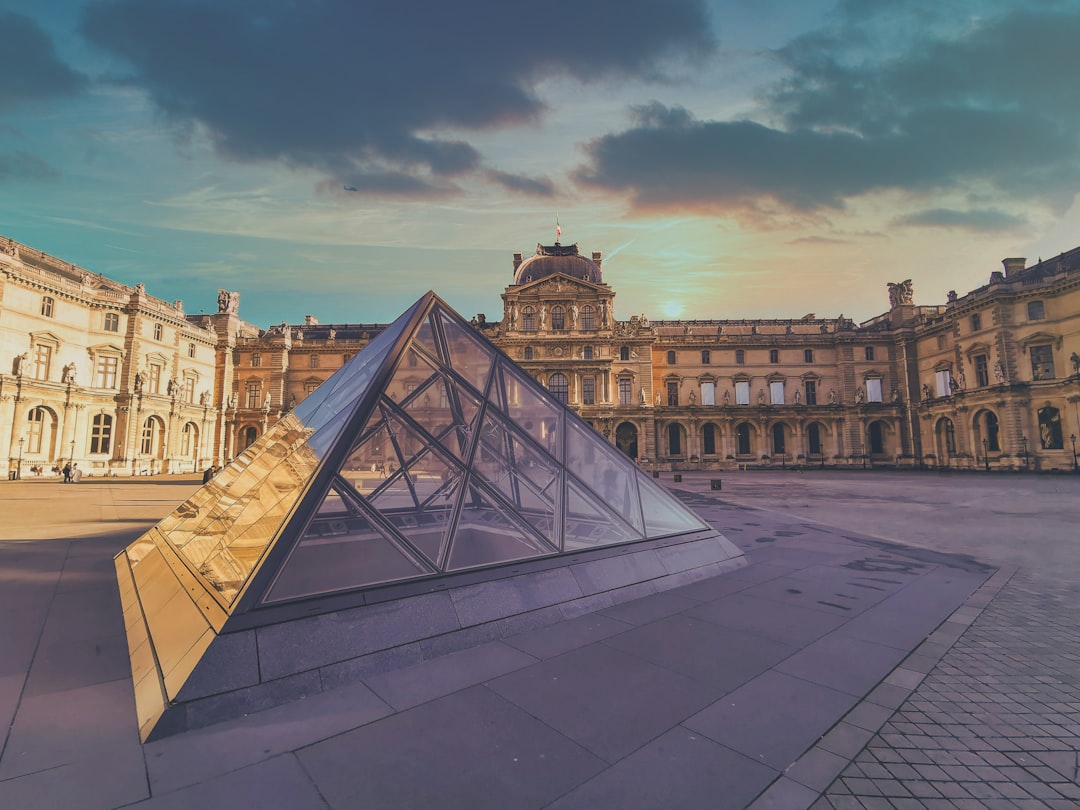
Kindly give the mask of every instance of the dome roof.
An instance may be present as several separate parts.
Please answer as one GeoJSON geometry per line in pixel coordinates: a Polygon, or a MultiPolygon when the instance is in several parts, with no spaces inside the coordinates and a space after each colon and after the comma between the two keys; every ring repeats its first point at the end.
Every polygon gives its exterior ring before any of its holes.
{"type": "Polygon", "coordinates": [[[557,243],[551,246],[537,244],[537,253],[517,265],[515,271],[514,284],[518,285],[528,283],[560,273],[573,278],[581,279],[594,284],[602,283],[601,268],[597,262],[580,255],[577,243],[567,246],[557,243]]]}

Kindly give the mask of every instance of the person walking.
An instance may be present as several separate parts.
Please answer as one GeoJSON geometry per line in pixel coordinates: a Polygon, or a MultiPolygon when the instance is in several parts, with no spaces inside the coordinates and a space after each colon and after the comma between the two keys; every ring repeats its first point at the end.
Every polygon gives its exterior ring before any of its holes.
{"type": "Polygon", "coordinates": [[[71,462],[67,462],[64,466],[62,470],[63,476],[63,483],[70,483],[72,476],[72,466],[71,462]]]}
{"type": "Polygon", "coordinates": [[[73,463],[72,466],[70,476],[72,483],[78,483],[81,479],[83,474],[82,471],[77,468],[77,463],[73,463]]]}

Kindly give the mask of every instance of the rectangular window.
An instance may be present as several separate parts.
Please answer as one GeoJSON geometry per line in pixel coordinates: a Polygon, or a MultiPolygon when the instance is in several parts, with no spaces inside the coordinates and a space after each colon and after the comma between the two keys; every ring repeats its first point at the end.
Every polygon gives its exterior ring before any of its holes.
{"type": "Polygon", "coordinates": [[[781,381],[769,382],[771,404],[776,405],[784,405],[784,382],[781,381]]]}
{"type": "Polygon", "coordinates": [[[703,350],[701,353],[701,363],[704,365],[709,365],[711,361],[711,354],[709,350],[703,350]]]}
{"type": "Polygon", "coordinates": [[[804,381],[805,399],[806,405],[817,405],[816,388],[816,381],[812,380],[804,381]]]}
{"type": "Polygon", "coordinates": [[[678,382],[667,382],[667,404],[670,406],[677,406],[679,402],[678,390],[679,386],[678,382]]]}
{"type": "MultiPolygon", "coordinates": [[[[313,354],[309,356],[309,364],[310,368],[319,368],[319,355],[313,354]]],[[[411,360],[415,355],[410,355],[411,360]]]]}
{"type": "Polygon", "coordinates": [[[809,364],[814,362],[813,357],[813,349],[804,349],[804,362],[809,364]]]}
{"type": "Polygon", "coordinates": [[[47,317],[52,317],[54,312],[54,299],[48,296],[44,296],[42,299],[41,310],[41,315],[47,317]]]}
{"type": "Polygon", "coordinates": [[[261,392],[261,385],[249,385],[247,389],[247,403],[246,407],[250,409],[255,409],[260,406],[261,392]]]}
{"type": "Polygon", "coordinates": [[[971,330],[974,332],[980,331],[982,327],[981,326],[981,314],[973,314],[970,319],[971,330]]]}
{"type": "Polygon", "coordinates": [[[735,383],[736,405],[750,405],[750,385],[749,381],[736,381],[735,383]]]}
{"type": "Polygon", "coordinates": [[[769,352],[769,362],[772,364],[779,364],[779,351],[776,349],[770,349],[769,352]]]}
{"type": "Polygon", "coordinates": [[[109,415],[99,414],[93,417],[92,424],[90,442],[90,453],[106,453],[110,452],[112,419],[109,415]]]}
{"type": "Polygon", "coordinates": [[[866,346],[864,350],[864,356],[867,361],[872,361],[875,359],[873,346],[866,346]]]}
{"type": "Polygon", "coordinates": [[[1027,303],[1027,312],[1028,320],[1040,320],[1045,319],[1045,307],[1044,302],[1040,300],[1041,301],[1032,301],[1027,303]]]}
{"type": "Polygon", "coordinates": [[[196,347],[194,343],[188,343],[188,358],[195,358],[196,352],[196,347]]]}
{"type": "Polygon", "coordinates": [[[98,358],[96,373],[96,387],[101,388],[115,388],[117,384],[118,358],[114,356],[103,356],[98,358]]]}
{"type": "Polygon", "coordinates": [[[590,376],[582,378],[582,405],[591,405],[595,404],[595,377],[590,376]]]}
{"type": "Polygon", "coordinates": [[[942,350],[946,348],[947,338],[944,334],[940,334],[936,338],[937,349],[942,350]]]}
{"type": "Polygon", "coordinates": [[[118,332],[119,330],[119,315],[115,313],[107,313],[104,317],[104,327],[105,331],[118,332]]]}
{"type": "Polygon", "coordinates": [[[305,393],[310,394],[317,390],[319,383],[305,383],[305,393]]]}
{"type": "Polygon", "coordinates": [[[670,366],[676,364],[676,352],[670,350],[667,354],[667,362],[670,366]]]}
{"type": "Polygon", "coordinates": [[[1042,346],[1033,346],[1030,350],[1033,380],[1055,379],[1055,375],[1052,346],[1048,345],[1042,346]]]}
{"type": "Polygon", "coordinates": [[[711,406],[715,405],[715,382],[703,382],[701,385],[701,405],[711,406]]]}
{"type": "Polygon", "coordinates": [[[875,378],[870,378],[866,380],[866,386],[867,402],[876,403],[882,402],[882,383],[881,379],[875,378]]]}
{"type": "Polygon", "coordinates": [[[261,353],[253,353],[251,356],[251,360],[250,365],[253,367],[261,367],[261,353]]]}
{"type": "Polygon", "coordinates": [[[154,324],[153,329],[153,338],[158,341],[162,340],[163,336],[163,326],[160,324],[154,324]]]}
{"type": "Polygon", "coordinates": [[[619,405],[628,406],[632,404],[631,381],[627,379],[618,379],[619,405]]]}
{"type": "Polygon", "coordinates": [[[745,351],[741,349],[737,349],[735,353],[735,364],[745,364],[745,351]]]}
{"type": "Polygon", "coordinates": [[[946,397],[950,396],[952,392],[951,387],[951,374],[949,370],[937,371],[935,376],[937,397],[946,397]]]}
{"type": "Polygon", "coordinates": [[[978,355],[973,358],[977,387],[989,386],[988,359],[986,355],[978,355]]]}
{"type": "Polygon", "coordinates": [[[34,355],[34,378],[40,380],[47,380],[49,375],[51,360],[52,347],[39,344],[35,346],[34,355]]]}
{"type": "Polygon", "coordinates": [[[193,404],[195,401],[195,389],[196,379],[188,377],[190,378],[185,378],[183,390],[184,394],[183,398],[186,403],[193,404]]]}
{"type": "Polygon", "coordinates": [[[162,366],[152,363],[149,367],[148,393],[153,394],[159,394],[162,374],[162,366]]]}

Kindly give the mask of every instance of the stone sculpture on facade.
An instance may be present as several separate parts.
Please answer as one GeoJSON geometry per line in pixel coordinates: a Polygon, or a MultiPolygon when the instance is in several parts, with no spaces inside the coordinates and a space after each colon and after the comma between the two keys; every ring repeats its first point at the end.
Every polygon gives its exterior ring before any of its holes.
{"type": "Polygon", "coordinates": [[[903,305],[909,305],[913,303],[913,286],[911,278],[897,283],[890,282],[887,284],[891,309],[903,305]]]}

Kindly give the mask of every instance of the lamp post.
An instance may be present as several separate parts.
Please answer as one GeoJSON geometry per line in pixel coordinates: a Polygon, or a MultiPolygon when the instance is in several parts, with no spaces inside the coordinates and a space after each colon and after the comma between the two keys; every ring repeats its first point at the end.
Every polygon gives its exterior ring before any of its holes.
{"type": "Polygon", "coordinates": [[[20,437],[18,441],[19,447],[19,451],[18,464],[16,474],[16,479],[21,481],[21,473],[23,454],[23,450],[25,439],[24,437],[20,437]]]}
{"type": "Polygon", "coordinates": [[[73,439],[70,443],[69,463],[74,463],[74,452],[76,441],[73,439]]]}
{"type": "Polygon", "coordinates": [[[1022,454],[1024,459],[1024,464],[1023,469],[1026,471],[1028,467],[1028,454],[1027,445],[1028,441],[1025,436],[1021,436],[1019,440],[1021,445],[1022,454]]]}
{"type": "Polygon", "coordinates": [[[990,469],[988,451],[988,439],[982,438],[982,443],[984,451],[984,458],[985,470],[989,471],[990,469]]]}
{"type": "Polygon", "coordinates": [[[1071,434],[1069,438],[1072,446],[1073,462],[1073,469],[1074,473],[1080,471],[1080,465],[1078,465],[1077,453],[1076,448],[1076,441],[1077,437],[1075,434],[1071,434]]]}

